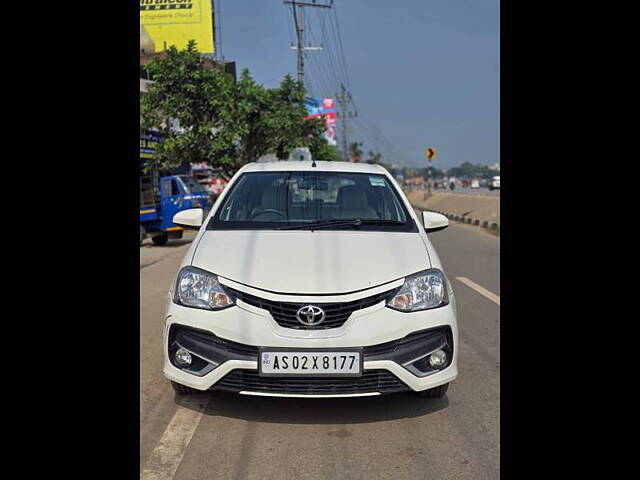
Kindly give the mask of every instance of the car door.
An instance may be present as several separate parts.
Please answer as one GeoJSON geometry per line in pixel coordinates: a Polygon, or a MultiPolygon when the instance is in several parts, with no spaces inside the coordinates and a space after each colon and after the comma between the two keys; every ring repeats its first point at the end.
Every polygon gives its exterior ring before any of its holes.
{"type": "Polygon", "coordinates": [[[176,177],[164,177],[161,182],[161,194],[162,216],[162,221],[161,228],[166,229],[175,226],[172,220],[174,215],[181,210],[184,192],[182,192],[180,182],[178,182],[176,177]]]}

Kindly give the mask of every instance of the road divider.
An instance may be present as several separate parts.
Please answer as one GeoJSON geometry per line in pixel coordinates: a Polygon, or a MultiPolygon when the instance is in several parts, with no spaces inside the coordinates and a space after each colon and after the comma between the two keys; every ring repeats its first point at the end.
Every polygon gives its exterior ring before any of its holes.
{"type": "Polygon", "coordinates": [[[455,277],[457,280],[466,285],[487,298],[495,303],[499,306],[500,304],[500,297],[492,292],[479,285],[466,277],[455,277]]]}
{"type": "Polygon", "coordinates": [[[414,208],[439,213],[454,221],[476,226],[486,229],[499,236],[500,232],[500,197],[465,195],[435,192],[431,193],[424,191],[407,192],[407,197],[414,208]]]}

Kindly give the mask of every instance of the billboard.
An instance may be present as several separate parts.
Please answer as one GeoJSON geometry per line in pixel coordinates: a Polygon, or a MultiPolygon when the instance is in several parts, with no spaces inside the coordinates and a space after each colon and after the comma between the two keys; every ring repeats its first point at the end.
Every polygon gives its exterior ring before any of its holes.
{"type": "Polygon", "coordinates": [[[153,132],[148,131],[140,136],[140,158],[147,159],[155,158],[154,157],[155,152],[158,146],[162,141],[162,137],[159,133],[153,132]]]}
{"type": "Polygon", "coordinates": [[[140,0],[140,48],[142,53],[149,54],[163,51],[174,45],[179,49],[185,49],[189,40],[195,40],[199,53],[214,53],[213,28],[213,19],[211,7],[211,0],[140,0]]]}
{"type": "Polygon", "coordinates": [[[322,98],[307,98],[306,101],[307,112],[308,114],[307,118],[323,117],[324,118],[327,129],[324,134],[324,137],[331,146],[336,146],[337,142],[335,134],[336,117],[335,104],[335,100],[332,98],[320,97],[322,98]]]}

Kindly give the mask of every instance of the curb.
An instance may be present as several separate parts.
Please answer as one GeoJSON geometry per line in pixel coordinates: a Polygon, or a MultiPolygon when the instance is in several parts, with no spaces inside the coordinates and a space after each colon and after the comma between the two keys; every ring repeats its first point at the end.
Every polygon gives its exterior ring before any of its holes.
{"type": "Polygon", "coordinates": [[[412,204],[413,207],[418,209],[422,211],[430,211],[441,214],[451,220],[476,226],[486,229],[490,231],[498,236],[500,235],[500,225],[495,222],[482,221],[478,219],[474,219],[469,217],[465,217],[448,213],[441,211],[429,209],[425,209],[421,207],[412,204]]]}

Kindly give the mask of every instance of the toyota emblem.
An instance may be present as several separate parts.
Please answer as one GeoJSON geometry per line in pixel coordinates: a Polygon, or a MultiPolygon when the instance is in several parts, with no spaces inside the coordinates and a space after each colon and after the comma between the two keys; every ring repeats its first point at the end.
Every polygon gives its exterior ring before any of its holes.
{"type": "Polygon", "coordinates": [[[324,311],[320,308],[316,306],[310,305],[301,307],[297,312],[296,315],[300,323],[306,326],[313,326],[318,325],[324,321],[325,315],[324,311]]]}

